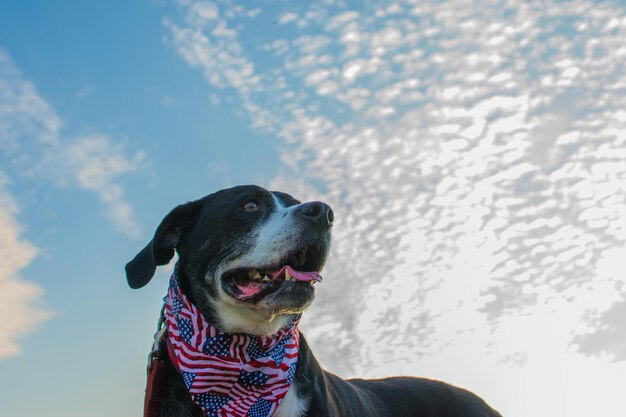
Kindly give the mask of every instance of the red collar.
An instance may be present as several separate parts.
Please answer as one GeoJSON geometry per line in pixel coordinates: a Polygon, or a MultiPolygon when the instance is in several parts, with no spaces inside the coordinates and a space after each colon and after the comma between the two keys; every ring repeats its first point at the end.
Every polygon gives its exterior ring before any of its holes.
{"type": "Polygon", "coordinates": [[[144,404],[144,417],[159,417],[159,411],[162,398],[162,389],[166,371],[165,355],[167,355],[172,363],[172,354],[169,347],[169,343],[167,343],[167,332],[161,332],[149,357],[149,361],[147,371],[147,381],[144,404]]]}

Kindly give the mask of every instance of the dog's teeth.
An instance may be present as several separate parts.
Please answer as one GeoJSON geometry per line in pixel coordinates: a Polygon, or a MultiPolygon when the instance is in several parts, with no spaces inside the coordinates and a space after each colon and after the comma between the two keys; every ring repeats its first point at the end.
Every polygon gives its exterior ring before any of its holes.
{"type": "Polygon", "coordinates": [[[271,281],[271,277],[270,277],[267,275],[266,275],[261,279],[265,282],[267,282],[271,281]]]}
{"type": "Polygon", "coordinates": [[[248,272],[249,277],[252,279],[261,279],[262,277],[260,273],[256,270],[252,270],[248,272]]]}
{"type": "Polygon", "coordinates": [[[291,281],[292,279],[292,277],[288,269],[285,269],[285,280],[287,281],[291,281]]]}

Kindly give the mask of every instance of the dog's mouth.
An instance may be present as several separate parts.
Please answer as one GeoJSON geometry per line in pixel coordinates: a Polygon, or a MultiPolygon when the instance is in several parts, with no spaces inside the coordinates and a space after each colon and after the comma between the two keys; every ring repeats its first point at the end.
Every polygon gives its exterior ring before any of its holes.
{"type": "Polygon", "coordinates": [[[229,295],[238,300],[255,302],[267,295],[274,292],[283,287],[303,288],[310,287],[316,283],[322,281],[322,277],[319,272],[323,266],[325,259],[325,252],[320,245],[306,245],[297,251],[286,256],[280,261],[267,266],[247,267],[239,267],[222,273],[222,284],[224,289],[229,295]]]}

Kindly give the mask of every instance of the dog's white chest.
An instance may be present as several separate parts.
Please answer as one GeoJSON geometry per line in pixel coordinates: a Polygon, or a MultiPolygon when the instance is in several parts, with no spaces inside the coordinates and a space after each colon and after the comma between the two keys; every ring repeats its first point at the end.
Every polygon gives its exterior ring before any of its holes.
{"type": "Polygon", "coordinates": [[[283,399],[282,400],[273,415],[273,417],[299,417],[303,416],[307,409],[308,405],[308,399],[298,396],[296,387],[294,382],[283,399]]]}

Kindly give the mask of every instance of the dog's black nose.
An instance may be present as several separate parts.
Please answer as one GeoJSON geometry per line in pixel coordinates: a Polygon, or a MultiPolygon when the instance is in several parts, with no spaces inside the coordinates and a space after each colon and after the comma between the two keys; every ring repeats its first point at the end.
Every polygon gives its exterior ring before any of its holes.
{"type": "Polygon", "coordinates": [[[332,225],[334,218],[334,214],[331,208],[327,204],[317,201],[301,204],[298,208],[298,210],[303,216],[323,225],[332,225]]]}

